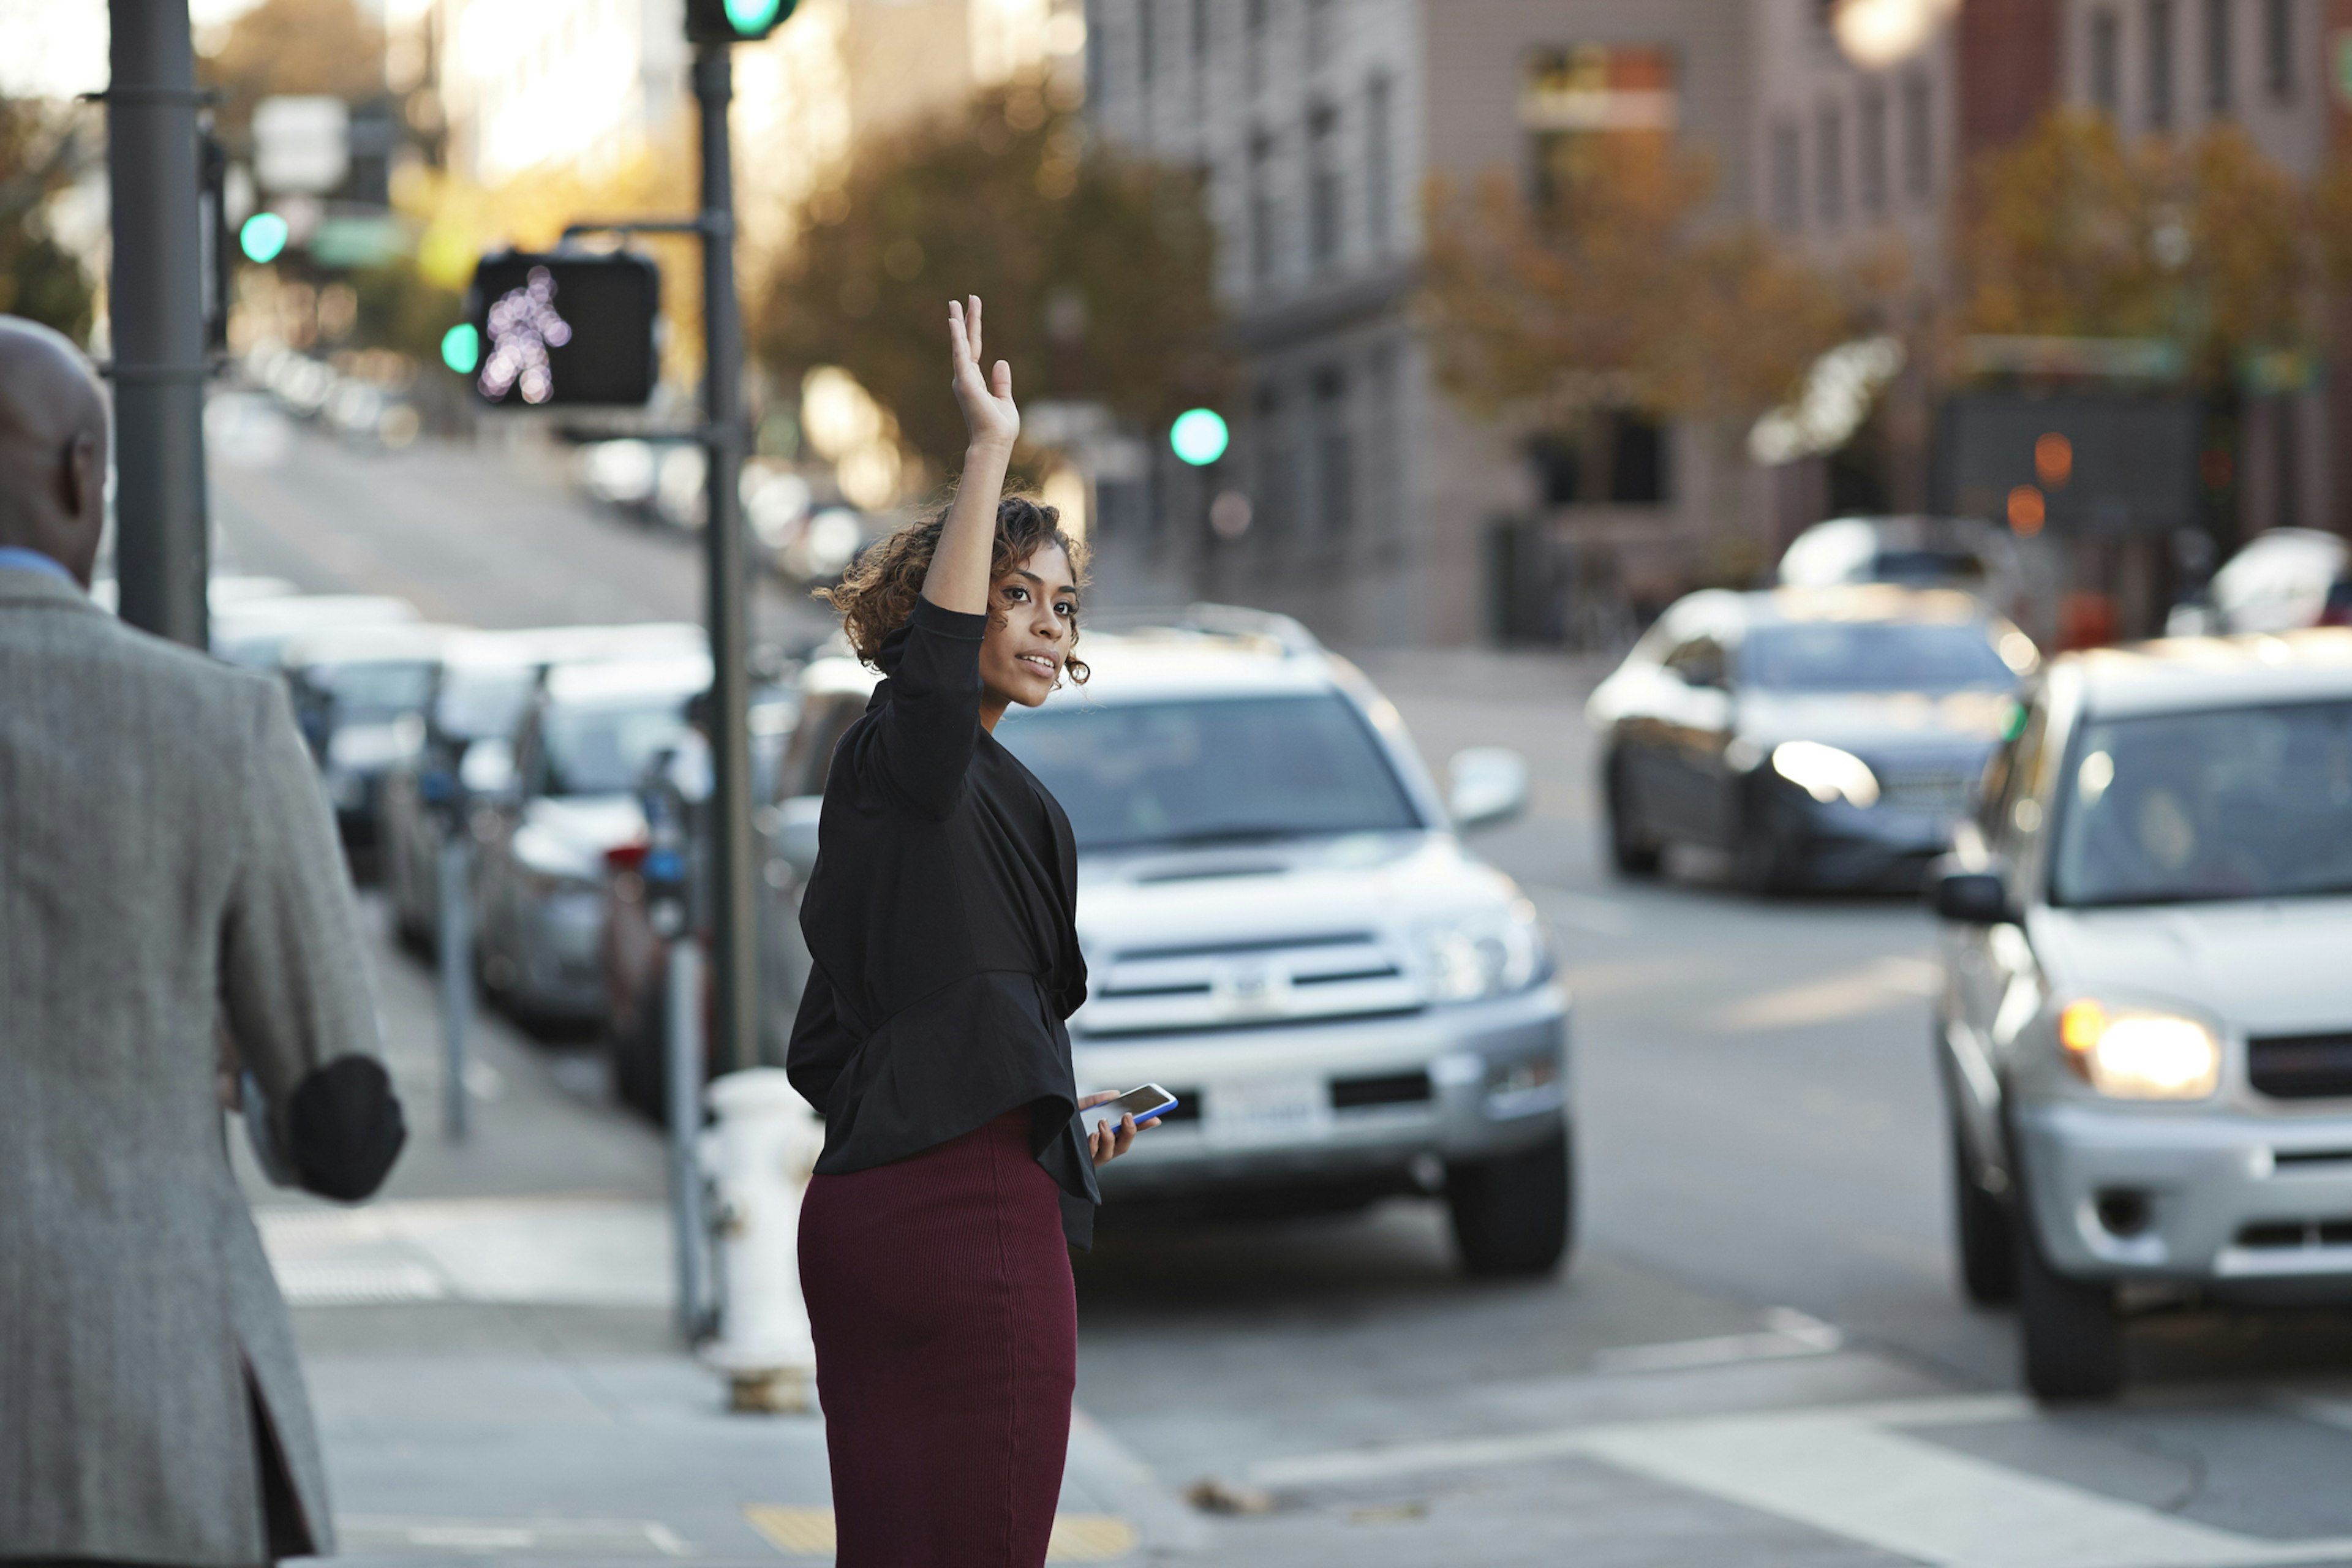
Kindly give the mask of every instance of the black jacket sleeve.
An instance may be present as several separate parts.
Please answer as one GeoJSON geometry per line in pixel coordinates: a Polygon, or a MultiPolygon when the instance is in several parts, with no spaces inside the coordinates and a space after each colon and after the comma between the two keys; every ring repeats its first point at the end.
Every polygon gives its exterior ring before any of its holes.
{"type": "Polygon", "coordinates": [[[888,697],[866,735],[865,763],[874,778],[915,810],[935,820],[945,818],[955,807],[980,732],[980,647],[988,625],[986,616],[953,613],[919,598],[909,620],[903,653],[890,678],[888,697]]]}

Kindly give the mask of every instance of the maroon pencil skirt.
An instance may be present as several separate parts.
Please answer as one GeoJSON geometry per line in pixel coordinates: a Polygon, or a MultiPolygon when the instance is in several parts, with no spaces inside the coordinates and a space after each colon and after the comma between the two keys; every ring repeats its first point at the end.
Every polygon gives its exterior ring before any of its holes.
{"type": "Polygon", "coordinates": [[[806,1192],[799,1231],[799,1264],[814,1335],[836,1520],[838,1568],[1032,1568],[1044,1563],[1064,1473],[1075,1381],[1076,1299],[1055,1183],[1031,1154],[1025,1110],[907,1160],[845,1175],[815,1175],[806,1192]]]}

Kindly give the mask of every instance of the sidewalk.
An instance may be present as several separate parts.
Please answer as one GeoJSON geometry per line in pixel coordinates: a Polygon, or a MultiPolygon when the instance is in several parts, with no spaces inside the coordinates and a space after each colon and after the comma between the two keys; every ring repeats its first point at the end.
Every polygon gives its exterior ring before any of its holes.
{"type": "MultiPolygon", "coordinates": [[[[411,1145],[381,1199],[352,1210],[268,1188],[233,1148],[289,1302],[326,1452],[344,1561],[357,1568],[462,1562],[625,1563],[678,1558],[713,1566],[831,1561],[832,1522],[820,1418],[729,1415],[721,1380],[685,1354],[670,1321],[670,1252],[659,1137],[610,1104],[593,1050],[534,1043],[487,1013],[476,1021],[470,1142],[455,1148],[441,1134],[441,1047],[430,974],[385,939],[376,944],[388,1062],[409,1111],[411,1145]]],[[[1076,1423],[1053,1561],[1133,1563],[1199,1547],[1202,1527],[1114,1440],[1082,1415],[1076,1423]]]]}

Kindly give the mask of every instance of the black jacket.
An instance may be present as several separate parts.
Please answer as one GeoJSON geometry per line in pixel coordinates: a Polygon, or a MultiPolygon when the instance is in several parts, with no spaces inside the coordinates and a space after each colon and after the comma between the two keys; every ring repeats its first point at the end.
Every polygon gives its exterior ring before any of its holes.
{"type": "Polygon", "coordinates": [[[1063,1190],[1066,1233],[1085,1246],[1099,1196],[1077,1115],[1066,1018],[1086,999],[1086,969],[1075,932],[1076,850],[1067,818],[1045,787],[980,725],[979,652],[988,620],[919,601],[908,625],[887,639],[878,660],[887,677],[836,748],[828,776],[815,864],[802,904],[801,925],[814,963],[787,1053],[793,1083],[827,1119],[819,1173],[845,1173],[907,1158],[1025,1107],[1032,1116],[1032,1147],[1063,1190]]]}

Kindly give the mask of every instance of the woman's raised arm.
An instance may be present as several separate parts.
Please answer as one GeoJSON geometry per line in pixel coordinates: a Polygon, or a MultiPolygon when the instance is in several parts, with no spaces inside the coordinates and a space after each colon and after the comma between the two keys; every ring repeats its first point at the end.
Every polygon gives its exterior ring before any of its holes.
{"type": "Polygon", "coordinates": [[[968,445],[962,474],[921,591],[925,598],[942,608],[967,615],[987,612],[998,504],[1021,420],[1013,398],[1010,363],[999,359],[984,380],[980,365],[982,349],[982,300],[971,295],[967,304],[949,303],[953,392],[967,423],[968,445]]]}

